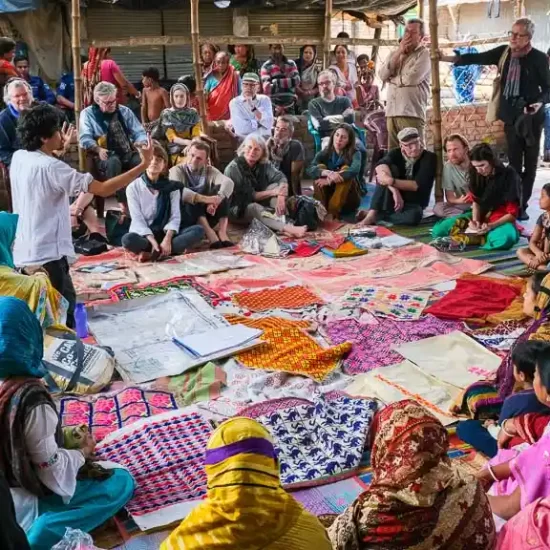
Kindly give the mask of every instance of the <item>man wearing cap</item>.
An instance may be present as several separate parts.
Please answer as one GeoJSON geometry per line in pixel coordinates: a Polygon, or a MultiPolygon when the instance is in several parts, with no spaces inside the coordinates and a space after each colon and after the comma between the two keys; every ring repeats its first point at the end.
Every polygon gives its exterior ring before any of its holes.
{"type": "Polygon", "coordinates": [[[373,225],[380,221],[386,221],[396,225],[418,225],[422,219],[424,208],[428,206],[436,172],[436,155],[424,149],[418,129],[412,127],[401,130],[398,135],[400,147],[390,150],[387,154],[378,164],[376,168],[376,188],[368,211],[360,211],[357,216],[362,225],[373,225]]]}
{"type": "Polygon", "coordinates": [[[256,133],[265,138],[270,138],[273,124],[273,112],[271,100],[268,96],[255,93],[260,83],[259,75],[252,73],[245,73],[242,78],[242,93],[231,100],[229,105],[231,122],[235,133],[239,138],[244,139],[248,134],[256,133]]]}

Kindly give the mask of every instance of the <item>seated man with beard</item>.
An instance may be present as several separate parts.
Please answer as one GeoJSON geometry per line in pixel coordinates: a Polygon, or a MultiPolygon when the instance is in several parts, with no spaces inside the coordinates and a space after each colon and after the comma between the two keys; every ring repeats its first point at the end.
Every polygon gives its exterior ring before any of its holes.
{"type": "MultiPolygon", "coordinates": [[[[94,104],[81,112],[80,119],[80,132],[79,139],[81,147],[95,156],[94,160],[99,171],[106,179],[110,179],[138,165],[140,161],[139,148],[147,143],[147,136],[143,127],[131,110],[125,106],[117,104],[117,87],[107,82],[101,82],[94,88],[94,104]]],[[[117,191],[117,199],[123,213],[128,214],[127,201],[125,188],[117,191]]]]}

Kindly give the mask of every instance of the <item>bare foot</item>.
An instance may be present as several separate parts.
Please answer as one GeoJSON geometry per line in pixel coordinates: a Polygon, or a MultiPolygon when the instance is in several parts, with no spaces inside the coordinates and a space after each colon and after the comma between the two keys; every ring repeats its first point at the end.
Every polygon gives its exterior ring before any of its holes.
{"type": "Polygon", "coordinates": [[[300,238],[304,237],[307,232],[307,226],[298,226],[286,225],[283,231],[288,235],[296,238],[300,238]]]}
{"type": "Polygon", "coordinates": [[[357,225],[361,227],[366,226],[371,226],[376,224],[376,215],[374,214],[367,214],[366,216],[361,219],[357,225]]]}
{"type": "Polygon", "coordinates": [[[228,236],[227,232],[225,232],[219,231],[218,234],[219,240],[224,241],[230,241],[229,237],[228,236]]]}
{"type": "Polygon", "coordinates": [[[141,252],[138,257],[138,261],[141,263],[146,263],[151,261],[151,253],[149,252],[141,252]]]}

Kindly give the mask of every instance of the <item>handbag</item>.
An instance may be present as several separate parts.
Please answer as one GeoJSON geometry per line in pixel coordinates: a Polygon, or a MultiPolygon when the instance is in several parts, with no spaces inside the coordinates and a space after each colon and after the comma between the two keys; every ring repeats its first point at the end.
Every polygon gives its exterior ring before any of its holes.
{"type": "Polygon", "coordinates": [[[501,97],[502,77],[502,71],[507,57],[510,51],[510,47],[507,47],[502,54],[498,64],[498,72],[493,82],[492,95],[487,107],[486,120],[487,123],[492,123],[500,119],[498,117],[501,97]]]}

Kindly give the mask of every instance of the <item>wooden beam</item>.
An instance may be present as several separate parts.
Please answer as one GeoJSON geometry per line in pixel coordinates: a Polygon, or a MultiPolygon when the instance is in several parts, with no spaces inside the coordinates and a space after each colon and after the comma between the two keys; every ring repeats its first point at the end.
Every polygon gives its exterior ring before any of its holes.
{"type": "Polygon", "coordinates": [[[205,134],[209,135],[209,129],[203,84],[200,51],[199,22],[199,0],[191,0],[191,32],[193,59],[193,64],[196,83],[196,92],[199,103],[199,111],[202,125],[202,129],[205,134]]]}
{"type": "MultiPolygon", "coordinates": [[[[377,44],[372,46],[371,57],[372,61],[375,62],[378,56],[379,49],[379,45],[377,44]]],[[[378,41],[380,41],[381,34],[382,32],[382,28],[380,27],[375,29],[374,35],[374,39],[378,41]]]]}
{"type": "Polygon", "coordinates": [[[331,35],[332,2],[332,0],[325,0],[325,9],[324,26],[323,49],[323,68],[327,69],[330,64],[331,35]]]}
{"type": "MultiPolygon", "coordinates": [[[[272,36],[268,37],[262,36],[239,37],[234,35],[221,35],[219,36],[201,36],[201,41],[222,44],[230,44],[234,43],[255,45],[262,44],[279,43],[285,45],[324,45],[324,38],[314,37],[294,37],[272,36]]],[[[172,46],[193,44],[190,36],[143,36],[141,37],[131,37],[120,39],[116,38],[96,40],[91,39],[90,44],[95,47],[116,47],[127,48],[149,46],[172,46]]],[[[340,44],[359,46],[395,47],[399,44],[398,40],[367,39],[355,38],[346,39],[332,38],[331,43],[335,45],[340,44]]],[[[504,43],[509,41],[509,36],[502,36],[485,39],[477,39],[465,41],[444,42],[440,47],[453,49],[459,47],[504,43]]]]}
{"type": "Polygon", "coordinates": [[[440,84],[439,59],[438,26],[437,0],[429,0],[430,49],[431,53],[431,66],[432,72],[431,76],[432,98],[432,127],[434,142],[434,151],[437,157],[437,162],[435,188],[435,196],[436,202],[443,200],[442,180],[443,160],[442,132],[440,84]]]}
{"type": "MultiPolygon", "coordinates": [[[[277,43],[285,45],[324,45],[324,38],[318,37],[259,36],[239,37],[234,35],[204,36],[201,35],[201,41],[206,42],[206,41],[219,44],[234,44],[234,43],[255,45],[277,43]]],[[[166,46],[188,45],[193,43],[189,36],[142,36],[138,37],[97,39],[91,39],[90,44],[95,47],[120,47],[124,48],[133,47],[155,46],[159,47],[166,46]]],[[[383,46],[394,47],[400,43],[396,40],[383,40],[354,38],[346,39],[334,39],[330,41],[335,44],[341,44],[359,46],[383,46]]]]}
{"type": "MultiPolygon", "coordinates": [[[[71,39],[72,51],[72,59],[75,89],[74,102],[75,121],[78,137],[79,123],[79,119],[82,108],[83,93],[82,86],[81,47],[80,40],[80,0],[72,0],[71,4],[72,12],[72,35],[71,39]]],[[[78,142],[79,171],[85,171],[85,152],[80,146],[79,139],[78,142]]]]}

